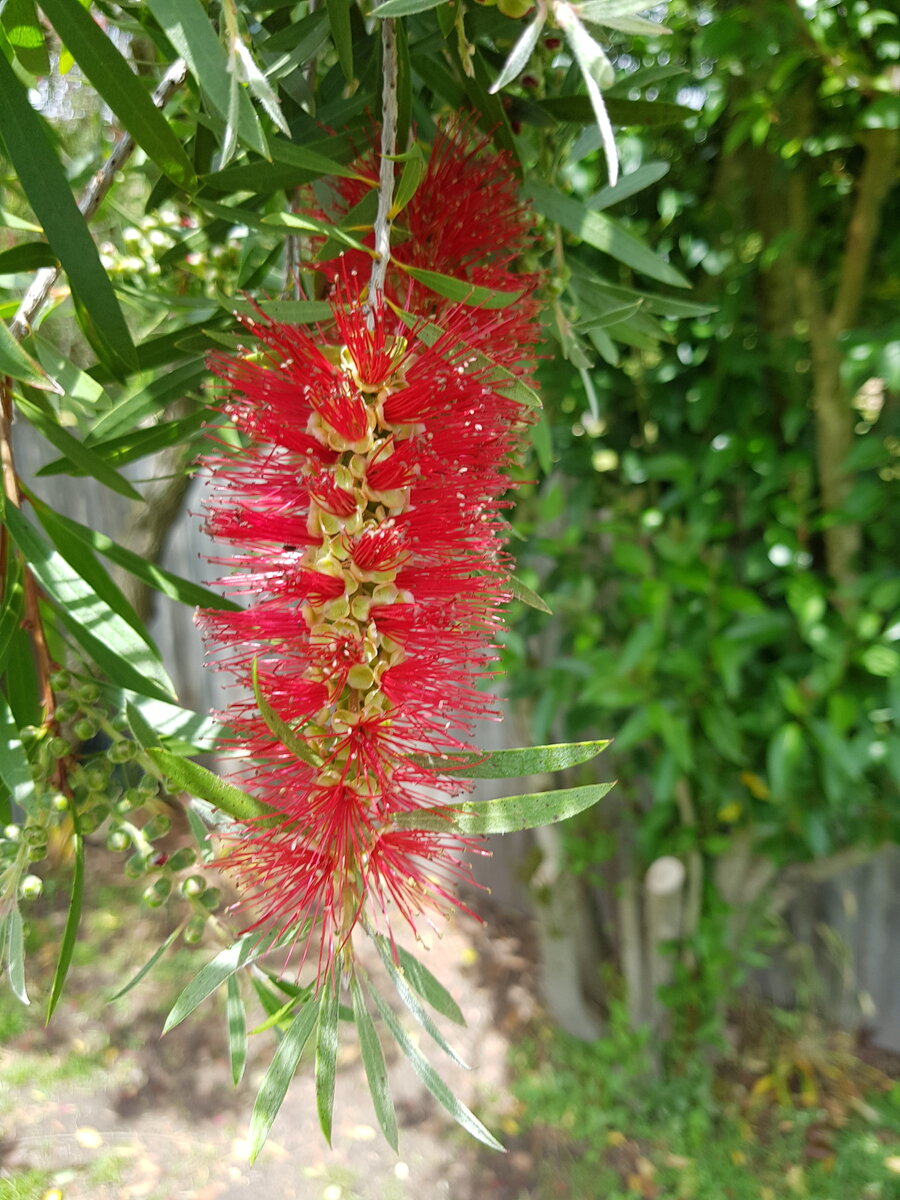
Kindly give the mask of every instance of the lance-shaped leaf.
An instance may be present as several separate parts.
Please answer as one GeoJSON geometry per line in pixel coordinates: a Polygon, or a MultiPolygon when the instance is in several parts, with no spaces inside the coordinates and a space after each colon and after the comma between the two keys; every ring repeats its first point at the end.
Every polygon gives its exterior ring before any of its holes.
{"type": "Polygon", "coordinates": [[[414,761],[442,773],[468,778],[493,779],[517,778],[529,775],[559,771],[591,761],[611,744],[610,739],[603,740],[553,744],[531,747],[503,749],[481,756],[464,752],[454,756],[428,755],[413,755],[414,761]]]}
{"type": "Polygon", "coordinates": [[[526,584],[518,576],[513,575],[509,576],[509,586],[512,596],[523,603],[539,611],[552,615],[552,610],[538,593],[526,584]]]}
{"type": "Polygon", "coordinates": [[[410,16],[437,7],[445,2],[445,0],[386,0],[372,10],[372,15],[381,18],[396,18],[410,16]]]}
{"type": "Polygon", "coordinates": [[[393,264],[430,290],[455,302],[488,309],[506,308],[520,298],[521,292],[507,292],[476,285],[460,279],[430,270],[406,265],[395,259],[393,264]]]}
{"type": "Polygon", "coordinates": [[[33,109],[26,93],[4,55],[0,54],[0,136],[29,203],[43,229],[50,246],[66,272],[71,286],[90,318],[90,333],[108,366],[116,373],[137,367],[136,352],[108,276],[100,261],[99,255],[42,123],[33,109]]]}
{"type": "Polygon", "coordinates": [[[614,782],[546,792],[505,797],[489,801],[469,801],[454,805],[443,805],[395,814],[392,818],[392,828],[450,833],[469,837],[508,833],[551,824],[570,818],[595,804],[612,789],[614,782]]]}
{"type": "Polygon", "coordinates": [[[250,1146],[249,1161],[254,1162],[266,1140],[298,1066],[304,1049],[315,1027],[320,1004],[314,1000],[307,1000],[285,1034],[266,1073],[255,1103],[251,1119],[249,1135],[250,1146]]]}
{"type": "Polygon", "coordinates": [[[619,165],[614,133],[602,94],[602,89],[610,87],[614,81],[614,71],[604,51],[591,36],[575,14],[574,7],[563,1],[554,6],[554,15],[567,40],[582,73],[600,133],[607,164],[610,185],[615,186],[618,177],[619,165]]]}
{"type": "Polygon", "coordinates": [[[39,519],[58,545],[58,535],[54,535],[54,528],[89,547],[143,581],[156,590],[184,604],[209,608],[237,610],[239,606],[204,587],[170,572],[122,546],[106,536],[56,512],[31,494],[30,501],[39,519]]]}
{"type": "Polygon", "coordinates": [[[536,181],[530,181],[524,190],[525,195],[539,212],[586,242],[642,274],[677,287],[690,287],[690,282],[679,272],[658,256],[606,214],[590,209],[580,202],[536,181]]]}
{"type": "Polygon", "coordinates": [[[495,1150],[504,1151],[503,1147],[483,1124],[453,1093],[409,1038],[395,1015],[376,990],[371,989],[372,998],[392,1036],[425,1086],[438,1101],[463,1128],[480,1142],[495,1150]]]}
{"type": "Polygon", "coordinates": [[[254,696],[261,715],[269,729],[284,746],[299,759],[311,766],[316,767],[321,765],[322,760],[280,716],[269,703],[261,689],[258,673],[258,661],[254,657],[251,675],[254,696]]]}
{"type": "Polygon", "coordinates": [[[26,811],[30,809],[35,794],[34,781],[29,761],[14,717],[3,696],[0,694],[0,779],[15,804],[26,811]]]}
{"type": "Polygon", "coordinates": [[[25,954],[23,922],[18,906],[14,905],[8,912],[4,924],[6,947],[6,964],[9,983],[16,998],[24,1005],[30,1004],[25,981],[25,954]]]}
{"type": "Polygon", "coordinates": [[[184,928],[183,923],[174,929],[154,952],[148,961],[121,987],[114,993],[108,997],[108,1002],[112,1002],[121,998],[139,984],[151,971],[181,934],[184,928]]]}
{"type": "Polygon", "coordinates": [[[139,492],[91,447],[79,441],[61,425],[55,415],[22,396],[16,395],[15,400],[16,406],[25,418],[58,450],[65,456],[61,467],[62,473],[87,475],[114,491],[132,500],[140,501],[142,497],[139,492]]]}
{"type": "Polygon", "coordinates": [[[235,973],[255,961],[271,948],[277,937],[272,933],[261,935],[250,931],[207,963],[179,995],[166,1019],[163,1030],[165,1034],[179,1024],[235,973]]]}
{"type": "Polygon", "coordinates": [[[354,1019],[359,1039],[361,1055],[377,1119],[387,1141],[394,1151],[398,1153],[398,1134],[395,1110],[389,1088],[387,1070],[383,1052],[374,1024],[366,1006],[364,996],[355,973],[350,980],[354,1019]]]}
{"type": "Polygon", "coordinates": [[[229,1054],[233,1082],[236,1087],[243,1076],[247,1055],[247,1036],[245,1008],[237,978],[233,975],[227,979],[226,1002],[226,1017],[228,1034],[229,1054]]]}
{"type": "Polygon", "coordinates": [[[400,969],[405,979],[431,1006],[437,1012],[460,1025],[466,1025],[464,1016],[450,993],[423,964],[404,948],[398,945],[392,946],[383,935],[375,935],[374,938],[381,957],[393,963],[393,953],[396,953],[400,969]]]}
{"type": "Polygon", "coordinates": [[[547,11],[541,7],[534,21],[528,25],[514,46],[500,74],[490,88],[490,93],[495,94],[512,81],[524,70],[535,48],[546,21],[547,11]]]}
{"type": "Polygon", "coordinates": [[[174,698],[174,689],[155,649],[145,641],[86,583],[65,558],[50,546],[14,506],[6,504],[6,523],[13,538],[42,587],[58,608],[60,617],[75,638],[114,682],[142,693],[165,699],[174,698]]]}
{"type": "Polygon", "coordinates": [[[446,1040],[407,982],[406,978],[395,966],[390,955],[383,946],[379,945],[381,956],[390,977],[403,1003],[421,1026],[452,1061],[464,1069],[468,1069],[468,1065],[446,1040]]]}
{"type": "Polygon", "coordinates": [[[62,394],[63,390],[22,347],[11,334],[5,322],[0,319],[0,375],[4,375],[28,384],[33,387],[62,394]]]}
{"type": "Polygon", "coordinates": [[[338,972],[332,972],[323,982],[320,994],[316,1044],[315,1077],[316,1102],[320,1126],[327,1142],[331,1146],[333,1111],[337,1065],[340,978],[338,972]]]}
{"type": "Polygon", "coordinates": [[[196,185],[196,177],[191,162],[177,137],[128,63],[78,0],[40,0],[41,7],[62,41],[91,83],[134,140],[154,163],[178,186],[189,189],[196,185]]]}
{"type": "Polygon", "coordinates": [[[228,124],[231,81],[235,80],[237,87],[235,105],[235,127],[239,140],[265,158],[269,157],[265,138],[251,103],[236,75],[229,70],[229,61],[200,0],[147,0],[147,6],[176,50],[184,59],[211,111],[228,124]]]}
{"type": "Polygon", "coordinates": [[[0,16],[0,22],[17,59],[29,73],[39,76],[48,75],[51,69],[49,56],[45,42],[44,33],[35,6],[34,0],[7,0],[0,16]]]}
{"type": "Polygon", "coordinates": [[[261,817],[271,816],[271,810],[254,796],[226,782],[200,765],[160,747],[150,746],[146,752],[165,775],[170,784],[206,801],[235,819],[246,821],[261,817]]]}
{"type": "Polygon", "coordinates": [[[49,1022],[61,997],[75,947],[83,904],[84,880],[84,840],[77,828],[77,816],[73,813],[75,851],[72,886],[68,911],[50,995],[48,1002],[47,1021],[49,1022]]]}
{"type": "Polygon", "coordinates": [[[58,260],[48,245],[44,242],[37,241],[20,244],[0,253],[0,275],[11,274],[35,270],[46,267],[54,267],[58,265],[58,260]]]}

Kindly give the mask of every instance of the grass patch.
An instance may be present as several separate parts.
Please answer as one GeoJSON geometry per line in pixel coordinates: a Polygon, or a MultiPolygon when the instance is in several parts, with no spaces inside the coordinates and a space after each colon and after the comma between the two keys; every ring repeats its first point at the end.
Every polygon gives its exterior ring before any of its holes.
{"type": "MultiPolygon", "coordinates": [[[[717,1075],[695,1062],[672,1064],[665,1079],[657,1076],[647,1040],[622,1028],[624,1021],[616,1020],[610,1037],[588,1045],[549,1031],[513,1050],[514,1092],[521,1105],[517,1123],[544,1166],[534,1200],[636,1200],[839,1200],[900,1200],[900,1084],[863,1093],[858,1081],[871,1079],[861,1063],[857,1079],[847,1058],[834,1058],[842,1070],[824,1074],[796,1096],[797,1104],[782,1102],[766,1084],[779,1063],[757,1064],[755,1077],[734,1064],[717,1075]]],[[[791,1056],[782,1045],[779,1062],[791,1056]]]]}

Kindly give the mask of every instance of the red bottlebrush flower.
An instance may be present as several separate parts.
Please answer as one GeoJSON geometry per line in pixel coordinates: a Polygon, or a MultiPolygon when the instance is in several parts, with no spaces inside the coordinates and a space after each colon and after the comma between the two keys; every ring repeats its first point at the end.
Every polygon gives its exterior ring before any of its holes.
{"type": "MultiPolygon", "coordinates": [[[[324,972],[363,912],[372,923],[388,922],[392,909],[411,922],[425,909],[456,902],[451,887],[468,873],[462,855],[473,843],[447,834],[395,829],[392,817],[459,793],[464,784],[422,763],[466,749],[472,720],[492,711],[493,700],[475,686],[492,672],[493,646],[508,593],[503,499],[525,414],[497,380],[496,363],[524,377],[531,373],[537,330],[534,277],[515,275],[511,263],[526,243],[529,218],[516,199],[516,180],[504,159],[442,131],[423,181],[404,214],[408,236],[399,246],[385,293],[442,334],[430,347],[388,306],[370,311],[363,303],[369,262],[360,252],[321,267],[334,280],[333,321],[315,331],[255,319],[245,323],[262,347],[254,362],[219,357],[214,365],[230,390],[224,408],[248,440],[244,452],[209,460],[213,481],[207,529],[236,548],[233,557],[214,559],[236,569],[225,584],[249,603],[241,612],[205,611],[199,617],[224,666],[245,686],[254,678],[267,703],[293,731],[287,746],[248,699],[238,702],[227,716],[243,757],[238,779],[271,809],[271,817],[248,823],[226,840],[225,859],[255,916],[254,924],[307,940],[315,928],[321,936],[320,972],[324,972]],[[421,266],[520,296],[515,304],[494,311],[453,305],[412,281],[403,266],[421,266]]],[[[357,182],[341,180],[343,204],[356,203],[357,182]]]]}

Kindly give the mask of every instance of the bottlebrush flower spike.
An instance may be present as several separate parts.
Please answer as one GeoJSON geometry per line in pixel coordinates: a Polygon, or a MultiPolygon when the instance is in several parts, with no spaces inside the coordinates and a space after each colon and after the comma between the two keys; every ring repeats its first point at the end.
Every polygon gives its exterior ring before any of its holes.
{"type": "Polygon", "coordinates": [[[509,590],[503,509],[524,412],[495,379],[494,361],[527,378],[537,337],[535,277],[514,274],[512,260],[526,241],[528,217],[516,200],[514,178],[505,160],[443,132],[409,211],[402,261],[520,295],[516,306],[488,311],[450,304],[393,268],[386,293],[443,334],[429,347],[387,306],[371,312],[364,304],[365,255],[323,265],[333,286],[333,320],[315,333],[263,319],[245,320],[263,355],[218,359],[214,366],[230,391],[224,408],[246,440],[246,450],[208,460],[214,478],[207,525],[209,535],[236,547],[224,585],[249,602],[243,611],[205,611],[199,617],[223,664],[246,689],[254,682],[263,701],[293,732],[281,738],[251,700],[238,702],[226,716],[243,758],[238,781],[271,809],[271,818],[247,822],[226,842],[225,857],[258,927],[306,940],[318,929],[320,980],[364,911],[373,927],[388,927],[392,910],[409,920],[458,902],[452,888],[469,874],[463,855],[474,843],[447,833],[393,829],[395,814],[444,802],[462,789],[459,780],[422,765],[423,757],[467,751],[472,721],[492,710],[493,701],[475,685],[492,674],[493,649],[509,590]]]}

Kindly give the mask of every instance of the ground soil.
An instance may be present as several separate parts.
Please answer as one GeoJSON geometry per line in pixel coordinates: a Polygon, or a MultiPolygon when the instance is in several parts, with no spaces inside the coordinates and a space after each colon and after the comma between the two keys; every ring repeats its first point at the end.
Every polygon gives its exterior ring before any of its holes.
{"type": "Polygon", "coordinates": [[[124,999],[109,1005],[101,1002],[150,956],[169,926],[165,914],[139,914],[123,896],[117,904],[112,866],[101,858],[82,932],[84,947],[74,963],[64,999],[47,1029],[35,1011],[48,984],[64,915],[61,897],[31,922],[39,935],[29,963],[34,1005],[25,1021],[7,994],[0,1001],[0,1018],[8,1033],[0,1047],[0,1200],[217,1200],[246,1200],[255,1196],[285,1200],[484,1200],[518,1200],[531,1195],[534,1153],[517,1139],[516,1108],[506,1088],[507,1049],[535,1016],[533,946],[527,922],[492,915],[486,926],[463,914],[452,918],[427,955],[417,952],[454,995],[468,1018],[466,1029],[438,1021],[472,1071],[437,1062],[441,1052],[420,1042],[453,1089],[511,1148],[506,1156],[484,1151],[462,1132],[434,1100],[400,1053],[388,1054],[391,1083],[401,1129],[399,1158],[385,1144],[376,1123],[353,1031],[344,1032],[339,1061],[333,1149],[323,1141],[316,1116],[311,1060],[302,1063],[257,1164],[247,1163],[247,1124],[255,1094],[275,1047],[272,1032],[252,1037],[248,1069],[239,1088],[231,1086],[223,1006],[215,999],[164,1038],[159,1037],[166,1010],[181,987],[217,947],[213,942],[192,961],[186,948],[164,962],[124,999]]]}

